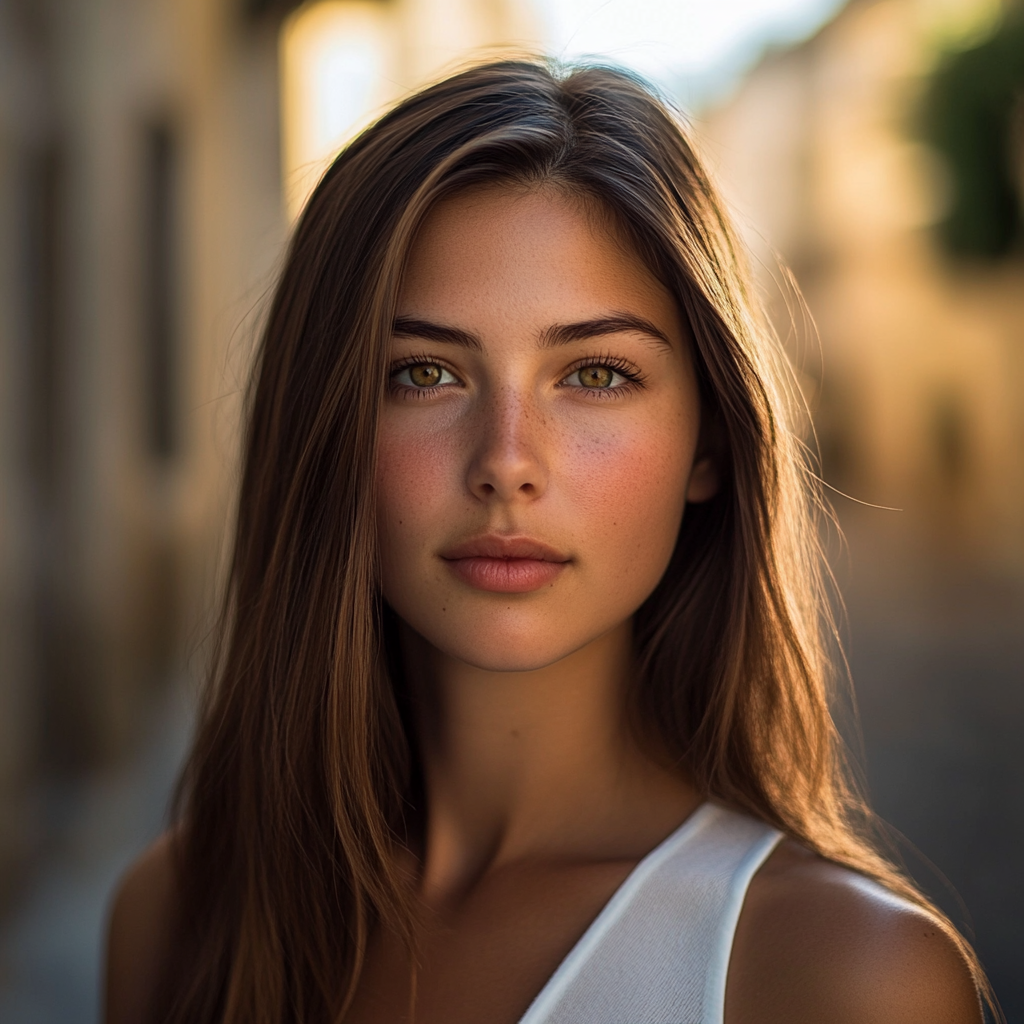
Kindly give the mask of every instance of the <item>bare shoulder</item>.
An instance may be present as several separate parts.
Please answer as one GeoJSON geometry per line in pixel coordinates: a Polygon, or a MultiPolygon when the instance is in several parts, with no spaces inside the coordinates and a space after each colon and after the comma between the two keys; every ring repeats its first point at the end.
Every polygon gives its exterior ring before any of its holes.
{"type": "Polygon", "coordinates": [[[826,1020],[833,1024],[980,1024],[982,1017],[979,998],[967,964],[951,937],[929,915],[860,875],[814,855],[794,843],[783,842],[752,880],[737,930],[727,981],[726,1024],[818,1024],[826,1020]]]}
{"type": "Polygon", "coordinates": [[[105,982],[105,1024],[144,1024],[168,955],[175,887],[172,834],[166,832],[134,862],[121,879],[113,895],[109,917],[105,982]]]}

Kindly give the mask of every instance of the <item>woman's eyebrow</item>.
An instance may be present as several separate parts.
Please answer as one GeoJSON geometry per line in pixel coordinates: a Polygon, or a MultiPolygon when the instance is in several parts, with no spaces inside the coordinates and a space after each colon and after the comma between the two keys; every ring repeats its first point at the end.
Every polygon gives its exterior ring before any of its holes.
{"type": "Polygon", "coordinates": [[[672,343],[665,333],[647,319],[631,314],[618,313],[609,316],[565,324],[553,325],[544,331],[541,338],[541,347],[554,347],[605,335],[626,332],[645,334],[668,347],[672,347],[672,343]]]}
{"type": "MultiPolygon", "coordinates": [[[[606,335],[625,332],[644,334],[670,348],[672,343],[665,333],[645,318],[632,314],[618,313],[613,315],[563,324],[555,324],[545,329],[541,334],[540,345],[544,348],[555,347],[606,335]]],[[[457,328],[413,317],[399,317],[394,320],[392,331],[397,336],[416,337],[432,341],[456,345],[478,351],[482,350],[483,346],[479,338],[470,332],[457,328]]]]}
{"type": "Polygon", "coordinates": [[[407,317],[397,317],[393,324],[392,333],[399,336],[416,337],[431,341],[456,345],[475,350],[481,350],[483,346],[479,339],[474,334],[457,328],[433,323],[422,319],[407,317]]]}

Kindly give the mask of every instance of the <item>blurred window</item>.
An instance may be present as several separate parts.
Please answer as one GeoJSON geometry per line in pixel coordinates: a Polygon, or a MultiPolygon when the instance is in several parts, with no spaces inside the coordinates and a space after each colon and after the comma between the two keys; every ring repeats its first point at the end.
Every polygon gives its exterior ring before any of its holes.
{"type": "Polygon", "coordinates": [[[177,237],[177,144],[175,134],[169,122],[159,122],[148,126],[145,135],[145,179],[144,246],[145,260],[144,281],[145,383],[148,447],[155,458],[165,461],[173,458],[178,450],[177,395],[178,354],[176,313],[178,296],[177,237]]]}
{"type": "Polygon", "coordinates": [[[61,158],[56,146],[46,146],[32,157],[27,182],[27,226],[26,293],[29,333],[28,369],[30,384],[30,460],[33,476],[41,497],[50,497],[55,486],[60,378],[61,374],[59,273],[62,253],[59,210],[63,175],[61,158]]]}
{"type": "Polygon", "coordinates": [[[391,72],[394,34],[388,5],[372,0],[325,0],[304,6],[284,23],[281,36],[283,168],[287,207],[292,218],[297,216],[313,188],[337,151],[373,119],[394,96],[395,88],[391,72]]]}

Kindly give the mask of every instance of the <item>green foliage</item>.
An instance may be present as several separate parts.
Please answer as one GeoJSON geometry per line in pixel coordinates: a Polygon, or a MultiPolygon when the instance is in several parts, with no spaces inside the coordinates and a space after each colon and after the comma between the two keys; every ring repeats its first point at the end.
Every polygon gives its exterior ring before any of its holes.
{"type": "Polygon", "coordinates": [[[938,228],[946,247],[957,256],[997,259],[1008,256],[1024,239],[1024,200],[1021,183],[1020,150],[1014,152],[1014,119],[1024,107],[1024,14],[1016,12],[1005,19],[991,37],[973,48],[945,55],[933,75],[924,98],[922,125],[926,140],[944,157],[951,176],[952,196],[947,216],[938,228]]]}

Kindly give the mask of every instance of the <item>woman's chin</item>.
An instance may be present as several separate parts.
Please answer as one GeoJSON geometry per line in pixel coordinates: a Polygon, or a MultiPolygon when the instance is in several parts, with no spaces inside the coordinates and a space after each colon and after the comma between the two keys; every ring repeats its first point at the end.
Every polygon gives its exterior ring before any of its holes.
{"type": "Polygon", "coordinates": [[[496,672],[530,672],[545,669],[573,653],[576,647],[567,647],[563,637],[558,643],[544,644],[531,638],[516,640],[502,637],[486,639],[475,636],[472,641],[434,644],[446,655],[481,671],[496,672]]]}
{"type": "Polygon", "coordinates": [[[553,624],[550,620],[542,623],[533,621],[526,622],[476,623],[449,621],[439,625],[421,623],[417,632],[441,654],[479,670],[493,672],[528,672],[542,670],[566,658],[601,634],[604,630],[568,630],[565,623],[553,624]]]}

